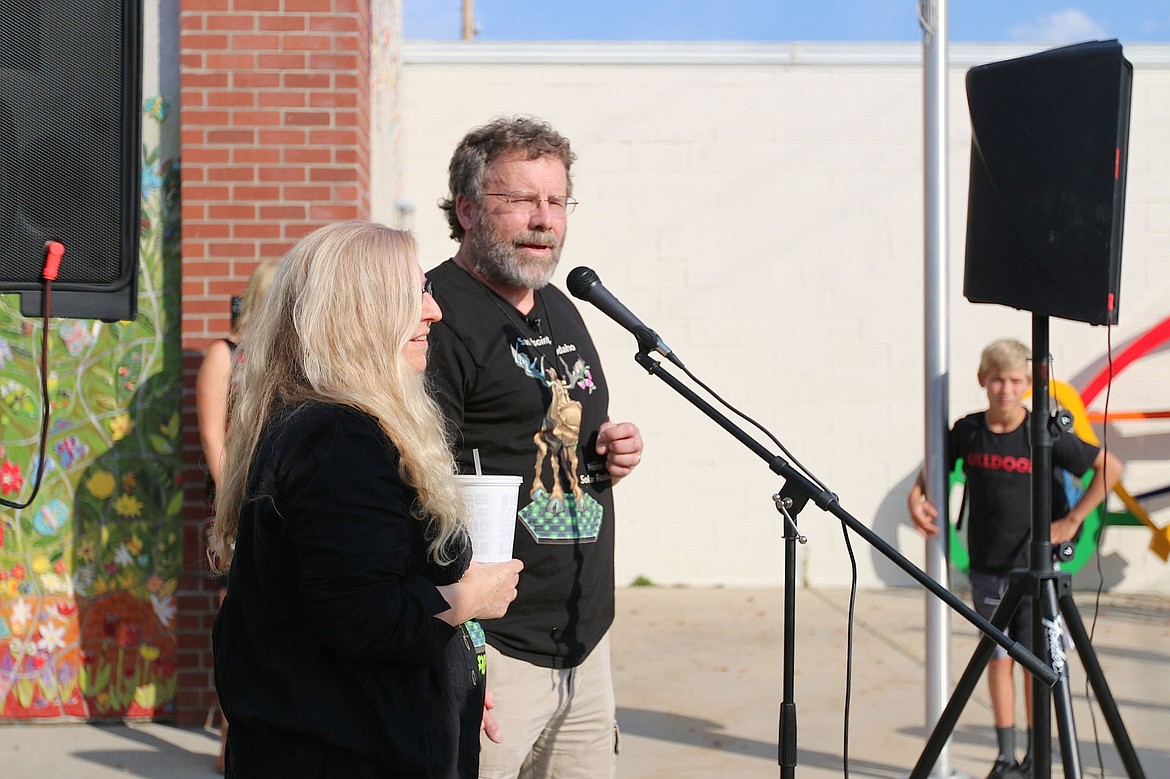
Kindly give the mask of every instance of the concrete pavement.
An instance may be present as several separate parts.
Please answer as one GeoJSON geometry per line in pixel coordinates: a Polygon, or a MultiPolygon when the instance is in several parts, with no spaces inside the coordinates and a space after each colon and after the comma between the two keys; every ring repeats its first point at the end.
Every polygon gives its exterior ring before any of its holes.
{"type": "MultiPolygon", "coordinates": [[[[620,764],[622,779],[777,778],[778,707],[782,696],[782,592],[778,590],[694,589],[622,591],[615,635],[616,682],[624,748],[620,764]]],[[[860,592],[857,597],[848,757],[850,776],[889,779],[908,776],[925,742],[924,592],[915,588],[860,592]]],[[[1107,596],[1099,610],[1094,637],[1095,651],[1147,777],[1170,777],[1170,599],[1163,596],[1107,596]]],[[[798,723],[798,778],[813,779],[843,776],[845,688],[848,592],[801,589],[797,601],[795,698],[798,723]]],[[[981,683],[962,713],[951,744],[952,769],[982,779],[995,757],[995,740],[985,683],[981,683]]],[[[1098,776],[1094,733],[1079,658],[1071,661],[1075,722],[1084,775],[1098,776]]],[[[980,634],[957,615],[953,621],[952,664],[956,680],[969,661],[980,634]]],[[[1126,776],[1099,710],[1094,706],[1106,777],[1126,776]]],[[[1087,627],[1092,626],[1093,602],[1077,597],[1087,627]]],[[[1021,700],[1017,723],[1026,722],[1021,700]]],[[[1057,763],[1052,776],[1064,775],[1057,763]]]]}
{"type": "MultiPolygon", "coordinates": [[[[777,734],[782,675],[782,591],[778,589],[646,588],[621,588],[612,642],[621,732],[620,779],[777,778],[777,734]]],[[[923,624],[925,593],[915,588],[860,592],[857,596],[848,752],[850,776],[889,779],[908,775],[924,743],[925,678],[923,624]]],[[[218,741],[214,732],[155,724],[95,725],[75,723],[0,725],[0,774],[7,779],[141,777],[148,779],[210,778],[218,741]]],[[[1154,595],[1105,596],[1095,610],[1092,594],[1076,596],[1086,627],[1094,631],[1095,651],[1147,778],[1170,776],[1170,597],[1154,595]]],[[[845,687],[848,592],[801,589],[797,598],[795,699],[798,718],[798,778],[843,777],[845,687]]],[[[951,763],[956,772],[980,778],[988,771],[996,748],[985,687],[982,682],[961,716],[951,745],[951,763]]],[[[1085,776],[1099,776],[1094,724],[1106,778],[1126,776],[1098,707],[1089,705],[1079,659],[1071,660],[1076,735],[1085,776]]],[[[956,679],[967,663],[979,636],[974,628],[954,617],[952,655],[956,679]]],[[[1055,748],[1053,777],[1063,776],[1055,748]]]]}

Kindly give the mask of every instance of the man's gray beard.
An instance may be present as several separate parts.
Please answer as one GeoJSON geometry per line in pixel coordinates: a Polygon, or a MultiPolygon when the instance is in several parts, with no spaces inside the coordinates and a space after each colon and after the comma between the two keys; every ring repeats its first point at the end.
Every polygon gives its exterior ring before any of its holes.
{"type": "MultiPolygon", "coordinates": [[[[487,228],[472,231],[471,238],[472,257],[475,270],[487,282],[509,287],[539,289],[547,285],[555,272],[560,258],[562,243],[558,242],[552,249],[548,262],[521,257],[515,244],[499,239],[487,228]]],[[[519,236],[518,240],[527,236],[519,236]]]]}

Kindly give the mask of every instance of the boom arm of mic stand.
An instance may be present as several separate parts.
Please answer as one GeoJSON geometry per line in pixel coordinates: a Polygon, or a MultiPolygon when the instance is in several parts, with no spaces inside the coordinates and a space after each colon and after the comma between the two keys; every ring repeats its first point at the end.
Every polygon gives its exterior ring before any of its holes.
{"type": "Polygon", "coordinates": [[[772,471],[786,480],[786,487],[795,501],[803,497],[812,501],[821,509],[831,513],[914,579],[1001,647],[1027,670],[1051,687],[1060,679],[1055,671],[1022,645],[1009,637],[910,561],[883,539],[842,508],[838,503],[835,495],[820,488],[781,457],[772,453],[665,369],[661,364],[642,350],[635,355],[635,361],[650,373],[664,382],[767,463],[772,471]]]}

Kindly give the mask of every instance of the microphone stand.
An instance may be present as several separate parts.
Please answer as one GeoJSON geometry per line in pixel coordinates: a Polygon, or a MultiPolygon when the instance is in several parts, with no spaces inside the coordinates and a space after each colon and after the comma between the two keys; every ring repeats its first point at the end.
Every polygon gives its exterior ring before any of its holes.
{"type": "Polygon", "coordinates": [[[778,755],[782,779],[793,779],[797,762],[797,718],[794,697],[796,564],[795,560],[796,540],[804,541],[797,528],[796,517],[809,500],[838,519],[1007,652],[1039,680],[1051,687],[1060,679],[1055,671],[907,559],[892,546],[840,506],[836,495],[822,489],[783,458],[772,453],[669,372],[647,353],[655,348],[638,338],[641,348],[634,358],[645,370],[665,383],[767,463],[770,469],[785,480],[785,485],[773,498],[776,508],[785,518],[785,559],[783,696],[780,713],[778,755]]]}

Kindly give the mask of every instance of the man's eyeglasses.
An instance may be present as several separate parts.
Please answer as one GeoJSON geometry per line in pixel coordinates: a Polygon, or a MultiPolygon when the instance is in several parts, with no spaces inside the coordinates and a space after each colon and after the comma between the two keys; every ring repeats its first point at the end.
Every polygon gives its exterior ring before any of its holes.
{"type": "Polygon", "coordinates": [[[550,196],[546,198],[541,198],[535,193],[527,191],[514,191],[505,193],[485,193],[485,195],[504,199],[513,210],[524,213],[531,213],[537,210],[542,201],[548,203],[549,211],[555,216],[559,216],[571,214],[579,202],[571,197],[563,196],[550,196]]]}
{"type": "Polygon", "coordinates": [[[427,278],[424,282],[422,289],[422,293],[425,297],[425,295],[430,294],[433,298],[434,294],[434,283],[427,278]]]}

